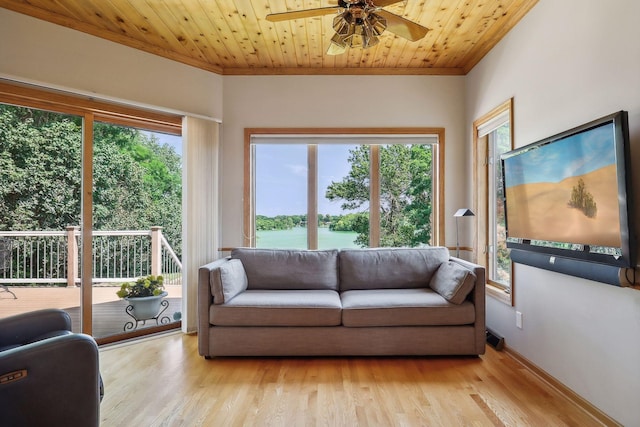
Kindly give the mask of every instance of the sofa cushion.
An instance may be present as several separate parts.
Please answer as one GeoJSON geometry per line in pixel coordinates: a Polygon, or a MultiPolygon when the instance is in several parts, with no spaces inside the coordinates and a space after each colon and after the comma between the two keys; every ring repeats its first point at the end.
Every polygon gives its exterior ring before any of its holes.
{"type": "Polygon", "coordinates": [[[432,277],[439,265],[449,259],[449,253],[446,247],[428,247],[426,248],[396,248],[374,249],[347,249],[341,250],[339,255],[340,263],[340,290],[373,289],[427,288],[432,277]]]}
{"type": "Polygon", "coordinates": [[[221,305],[210,305],[210,323],[219,326],[339,326],[341,321],[341,303],[339,294],[335,291],[329,290],[247,290],[221,305]]]}
{"type": "Polygon", "coordinates": [[[210,272],[210,283],[212,296],[214,297],[214,304],[222,304],[226,301],[228,301],[241,292],[247,289],[247,278],[241,261],[237,259],[230,259],[210,272]]]}
{"type": "Polygon", "coordinates": [[[320,250],[316,251],[308,250],[263,249],[249,248],[235,248],[231,254],[232,258],[241,260],[246,272],[248,283],[248,289],[301,290],[314,289],[318,290],[323,289],[338,290],[338,250],[320,250]]]}
{"type": "Polygon", "coordinates": [[[341,298],[343,307],[342,320],[343,325],[349,327],[407,326],[427,326],[460,325],[472,324],[475,320],[475,312],[473,304],[469,302],[458,305],[450,303],[439,294],[428,288],[421,288],[417,289],[386,289],[356,290],[346,291],[341,294],[341,298]]]}
{"type": "Polygon", "coordinates": [[[466,298],[473,288],[476,280],[476,276],[473,272],[454,262],[450,261],[441,264],[431,280],[429,286],[449,301],[456,304],[461,304],[466,298]]]}

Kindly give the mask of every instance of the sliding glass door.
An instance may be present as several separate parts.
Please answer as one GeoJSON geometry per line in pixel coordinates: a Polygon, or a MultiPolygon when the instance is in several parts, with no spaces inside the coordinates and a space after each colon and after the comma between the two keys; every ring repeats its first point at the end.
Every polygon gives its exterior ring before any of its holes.
{"type": "Polygon", "coordinates": [[[101,343],[180,326],[182,315],[181,257],[182,217],[182,177],[181,118],[73,97],[21,86],[13,86],[0,82],[0,317],[46,308],[60,308],[71,314],[74,331],[92,334],[101,343]],[[128,308],[131,304],[117,294],[123,284],[150,277],[162,277],[165,293],[161,308],[148,317],[136,316],[128,308]]]}
{"type": "Polygon", "coordinates": [[[181,240],[182,236],[181,203],[182,192],[181,137],[102,122],[96,122],[93,127],[93,172],[92,311],[93,337],[104,338],[125,333],[138,333],[148,329],[180,322],[182,293],[181,278],[181,240]],[[118,294],[124,286],[125,290],[141,279],[161,281],[166,294],[161,294],[155,303],[144,301],[145,304],[156,304],[146,315],[136,305],[136,299],[119,298],[127,292],[118,294]]]}

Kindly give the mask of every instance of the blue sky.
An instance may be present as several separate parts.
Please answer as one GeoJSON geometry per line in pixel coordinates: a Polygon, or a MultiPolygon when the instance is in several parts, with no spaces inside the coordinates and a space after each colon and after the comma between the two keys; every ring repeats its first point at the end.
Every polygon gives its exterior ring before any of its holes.
{"type": "Polygon", "coordinates": [[[174,135],[156,132],[148,131],[142,131],[142,133],[149,136],[153,135],[158,139],[159,144],[166,144],[172,147],[178,156],[182,157],[182,137],[174,135]]]}
{"type": "MultiPolygon", "coordinates": [[[[307,214],[307,145],[267,145],[257,144],[256,149],[256,214],[270,216],[280,215],[307,214]]],[[[332,144],[318,145],[318,213],[336,215],[344,213],[340,208],[340,202],[331,202],[324,197],[328,185],[333,181],[339,181],[348,174],[350,167],[348,161],[348,151],[353,145],[332,144]]]]}
{"type": "MultiPolygon", "coordinates": [[[[286,144],[278,145],[257,144],[255,153],[258,158],[256,170],[256,184],[257,188],[256,205],[257,214],[266,216],[306,214],[307,210],[307,145],[286,144]]],[[[324,197],[328,185],[333,181],[339,181],[349,173],[350,166],[347,160],[349,155],[348,151],[356,145],[336,144],[318,145],[318,213],[337,215],[345,213],[340,208],[340,202],[332,202],[324,197]]],[[[167,144],[174,148],[175,152],[182,157],[182,137],[145,131],[144,133],[155,135],[161,144],[167,144]]]]}
{"type": "Polygon", "coordinates": [[[507,187],[528,183],[552,182],[557,183],[569,177],[582,175],[615,163],[615,153],[613,124],[610,123],[580,134],[556,141],[543,146],[509,158],[505,159],[505,181],[507,187]]]}

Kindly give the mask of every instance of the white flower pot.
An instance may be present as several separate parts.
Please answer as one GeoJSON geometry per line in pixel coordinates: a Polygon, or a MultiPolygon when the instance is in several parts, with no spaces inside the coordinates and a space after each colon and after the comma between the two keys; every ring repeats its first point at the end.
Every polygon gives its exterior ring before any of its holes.
{"type": "Polygon", "coordinates": [[[159,314],[161,300],[169,294],[166,291],[157,296],[141,297],[126,297],[125,299],[132,307],[131,314],[138,320],[146,320],[155,318],[159,314]]]}

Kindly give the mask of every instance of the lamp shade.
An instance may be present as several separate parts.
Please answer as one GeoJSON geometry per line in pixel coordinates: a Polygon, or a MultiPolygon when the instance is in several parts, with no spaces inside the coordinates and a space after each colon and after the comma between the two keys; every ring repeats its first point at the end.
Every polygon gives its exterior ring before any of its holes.
{"type": "Polygon", "coordinates": [[[474,216],[476,215],[469,209],[467,208],[461,208],[460,210],[459,208],[453,216],[455,217],[474,216]]]}

